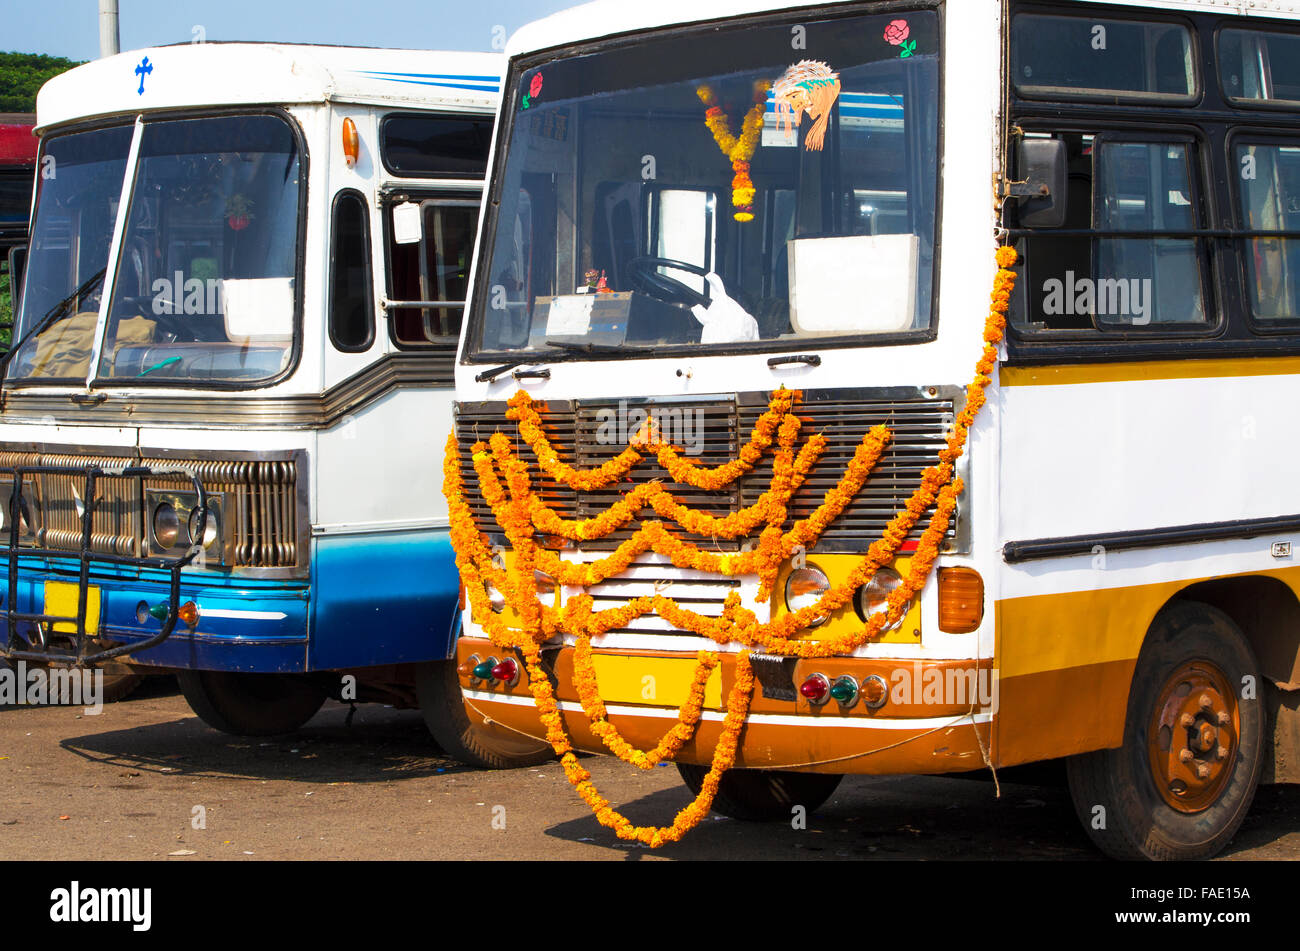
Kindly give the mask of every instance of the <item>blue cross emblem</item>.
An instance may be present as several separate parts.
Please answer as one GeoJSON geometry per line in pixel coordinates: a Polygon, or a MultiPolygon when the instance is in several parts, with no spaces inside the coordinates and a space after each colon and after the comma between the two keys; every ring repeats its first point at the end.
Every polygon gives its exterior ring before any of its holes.
{"type": "Polygon", "coordinates": [[[145,76],[152,73],[153,66],[145,56],[133,72],[140,76],[140,84],[137,93],[142,96],[144,89],[144,84],[145,76]]]}

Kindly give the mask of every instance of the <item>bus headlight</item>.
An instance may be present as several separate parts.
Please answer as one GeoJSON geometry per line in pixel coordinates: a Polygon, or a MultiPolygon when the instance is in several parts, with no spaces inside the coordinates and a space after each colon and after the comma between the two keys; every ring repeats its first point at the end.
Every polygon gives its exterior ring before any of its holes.
{"type": "MultiPolygon", "coordinates": [[[[785,600],[787,609],[793,613],[817,603],[830,588],[829,580],[825,573],[814,567],[804,567],[791,572],[786,581],[785,588],[785,600]]],[[[813,620],[810,626],[816,626],[825,622],[829,615],[823,615],[813,620]]]]}
{"type": "Polygon", "coordinates": [[[555,606],[557,597],[557,585],[555,580],[547,574],[541,571],[535,571],[535,583],[538,600],[544,605],[555,606]]]}
{"type": "Polygon", "coordinates": [[[154,538],[161,548],[168,549],[175,547],[178,543],[181,529],[181,520],[173,503],[163,501],[157,504],[153,510],[152,525],[154,538]]]}
{"type": "MultiPolygon", "coordinates": [[[[209,549],[216,542],[219,534],[215,509],[209,507],[202,537],[202,548],[209,549]]],[[[188,521],[189,539],[194,540],[199,538],[200,509],[196,507],[190,513],[188,521]]]]}
{"type": "Polygon", "coordinates": [[[199,512],[197,492],[145,489],[148,547],[153,554],[174,556],[184,553],[194,542],[199,542],[203,553],[203,561],[193,566],[199,568],[214,564],[228,564],[232,553],[224,529],[224,494],[212,493],[206,495],[207,517],[200,540],[199,535],[199,512]]]}
{"type": "MultiPolygon", "coordinates": [[[[883,567],[878,569],[872,578],[857,591],[855,602],[859,616],[865,621],[875,614],[884,612],[888,609],[887,596],[903,584],[903,579],[897,571],[883,567]]],[[[885,630],[893,630],[904,620],[901,615],[894,623],[886,627],[885,630]]]]}

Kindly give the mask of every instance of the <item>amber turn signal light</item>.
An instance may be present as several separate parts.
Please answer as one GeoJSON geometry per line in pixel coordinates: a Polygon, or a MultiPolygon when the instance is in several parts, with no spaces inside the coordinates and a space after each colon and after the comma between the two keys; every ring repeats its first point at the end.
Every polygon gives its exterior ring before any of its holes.
{"type": "Polygon", "coordinates": [[[355,123],[351,116],[343,119],[342,130],[343,150],[347,166],[350,168],[356,165],[359,155],[359,137],[355,123]]]}
{"type": "Polygon", "coordinates": [[[938,625],[942,632],[956,634],[974,632],[982,621],[984,606],[984,583],[977,570],[961,567],[940,568],[938,575],[938,625]]]}
{"type": "Polygon", "coordinates": [[[190,628],[196,627],[200,617],[200,612],[198,606],[192,601],[188,601],[179,606],[177,613],[178,618],[190,628]]]}

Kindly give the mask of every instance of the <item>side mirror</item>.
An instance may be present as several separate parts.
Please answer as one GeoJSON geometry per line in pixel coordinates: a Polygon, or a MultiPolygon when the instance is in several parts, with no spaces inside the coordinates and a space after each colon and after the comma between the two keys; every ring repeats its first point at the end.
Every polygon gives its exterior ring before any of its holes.
{"type": "Polygon", "coordinates": [[[1060,139],[1022,138],[1017,153],[1017,176],[1019,182],[1010,186],[1009,195],[1019,201],[1019,222],[1022,227],[1037,228],[1059,228],[1065,223],[1067,208],[1067,166],[1065,142],[1060,139]]]}

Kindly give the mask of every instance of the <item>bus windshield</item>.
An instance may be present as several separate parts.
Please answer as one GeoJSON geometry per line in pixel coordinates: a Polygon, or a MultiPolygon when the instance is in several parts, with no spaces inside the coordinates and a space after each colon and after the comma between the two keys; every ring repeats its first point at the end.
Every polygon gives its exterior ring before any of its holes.
{"type": "Polygon", "coordinates": [[[293,349],[296,310],[300,172],[298,146],[288,123],[278,116],[256,115],[148,121],[143,124],[113,286],[103,287],[133,132],[129,126],[52,137],[46,144],[41,165],[54,173],[41,176],[18,339],[25,339],[13,358],[8,379],[18,382],[85,382],[98,344],[97,384],[112,386],[149,382],[247,384],[270,380],[287,368],[293,349]],[[111,294],[106,321],[100,322],[102,294],[111,294]]]}
{"type": "Polygon", "coordinates": [[[928,336],[934,253],[938,139],[939,23],[933,11],[894,12],[889,15],[744,22],[732,27],[667,33],[517,70],[505,120],[508,148],[483,236],[488,253],[478,283],[466,358],[483,361],[535,352],[552,360],[564,350],[598,357],[677,348],[693,351],[709,346],[766,349],[920,340],[928,336]]]}

